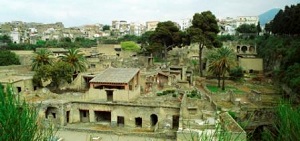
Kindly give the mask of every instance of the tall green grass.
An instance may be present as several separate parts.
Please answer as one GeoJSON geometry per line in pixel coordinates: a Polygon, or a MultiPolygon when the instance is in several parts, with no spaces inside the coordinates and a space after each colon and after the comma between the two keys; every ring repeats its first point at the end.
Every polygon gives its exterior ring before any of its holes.
{"type": "Polygon", "coordinates": [[[287,102],[282,102],[277,108],[276,112],[276,116],[275,121],[273,125],[273,129],[269,129],[264,131],[262,136],[263,140],[268,141],[299,141],[300,139],[300,106],[294,107],[289,103],[287,102]]]}
{"type": "Polygon", "coordinates": [[[0,83],[0,141],[49,141],[54,135],[54,131],[52,126],[47,125],[42,121],[38,119],[38,112],[32,105],[28,104],[24,101],[21,101],[13,91],[12,86],[8,85],[6,91],[4,91],[4,87],[0,83]]]}

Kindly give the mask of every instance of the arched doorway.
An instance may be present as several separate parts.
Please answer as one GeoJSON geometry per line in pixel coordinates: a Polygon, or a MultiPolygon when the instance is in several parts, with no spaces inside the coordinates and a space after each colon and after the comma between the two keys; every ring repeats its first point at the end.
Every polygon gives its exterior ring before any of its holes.
{"type": "Polygon", "coordinates": [[[275,128],[273,126],[269,125],[261,125],[255,128],[255,129],[249,136],[251,140],[262,140],[263,134],[265,131],[271,132],[273,134],[277,134],[277,132],[275,128]]]}
{"type": "Polygon", "coordinates": [[[48,119],[56,119],[57,117],[58,112],[58,108],[54,107],[47,107],[46,111],[45,112],[45,118],[48,119]]]}
{"type": "Polygon", "coordinates": [[[242,46],[241,51],[244,53],[246,53],[248,50],[247,46],[242,46]]]}
{"type": "Polygon", "coordinates": [[[158,118],[156,114],[152,114],[150,117],[151,121],[151,126],[155,126],[157,124],[158,120],[158,118]]]}
{"type": "Polygon", "coordinates": [[[249,52],[252,53],[256,52],[255,51],[255,48],[252,46],[249,47],[249,52]]]}

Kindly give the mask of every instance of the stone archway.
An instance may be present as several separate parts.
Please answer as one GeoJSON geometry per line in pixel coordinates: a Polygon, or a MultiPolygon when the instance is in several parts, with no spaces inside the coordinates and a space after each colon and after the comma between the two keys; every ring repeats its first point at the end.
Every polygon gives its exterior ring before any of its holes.
{"type": "Polygon", "coordinates": [[[245,53],[248,51],[248,47],[246,46],[242,46],[241,49],[242,52],[245,53]]]}
{"type": "Polygon", "coordinates": [[[158,120],[158,118],[156,114],[152,114],[150,117],[151,121],[151,126],[155,126],[157,124],[158,120]]]}
{"type": "Polygon", "coordinates": [[[253,140],[262,140],[263,131],[264,132],[267,130],[273,132],[275,131],[276,133],[276,129],[270,125],[260,125],[256,127],[253,131],[251,137],[253,140]]]}
{"type": "Polygon", "coordinates": [[[255,47],[254,46],[250,46],[249,48],[249,52],[252,53],[256,52],[255,51],[255,47]]]}
{"type": "Polygon", "coordinates": [[[45,113],[45,118],[48,119],[58,119],[59,108],[58,110],[58,108],[49,106],[49,107],[46,108],[45,113]]]}

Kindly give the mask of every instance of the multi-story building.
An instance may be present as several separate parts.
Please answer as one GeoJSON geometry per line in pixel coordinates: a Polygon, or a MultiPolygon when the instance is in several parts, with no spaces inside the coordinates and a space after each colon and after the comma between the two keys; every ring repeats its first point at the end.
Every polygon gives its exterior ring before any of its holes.
{"type": "Polygon", "coordinates": [[[130,24],[126,23],[128,22],[123,20],[119,21],[115,20],[116,21],[112,21],[112,24],[111,29],[114,35],[117,36],[122,36],[130,33],[130,24]]]}
{"type": "Polygon", "coordinates": [[[137,23],[131,23],[130,26],[130,35],[133,35],[140,36],[144,33],[145,27],[143,24],[137,23]]]}
{"type": "Polygon", "coordinates": [[[183,32],[184,31],[192,25],[192,19],[186,18],[188,19],[182,19],[180,22],[180,28],[183,32]]]}
{"type": "Polygon", "coordinates": [[[257,16],[240,16],[236,18],[236,27],[238,27],[243,24],[251,24],[258,25],[259,19],[259,17],[257,16]]]}
{"type": "Polygon", "coordinates": [[[156,29],[157,25],[159,22],[160,21],[147,21],[146,24],[146,31],[154,31],[156,29]]]}
{"type": "Polygon", "coordinates": [[[232,18],[228,17],[224,19],[221,19],[218,23],[220,30],[219,35],[235,35],[236,33],[236,28],[243,24],[251,24],[258,25],[259,19],[259,17],[257,16],[240,16],[236,18],[232,18]]]}

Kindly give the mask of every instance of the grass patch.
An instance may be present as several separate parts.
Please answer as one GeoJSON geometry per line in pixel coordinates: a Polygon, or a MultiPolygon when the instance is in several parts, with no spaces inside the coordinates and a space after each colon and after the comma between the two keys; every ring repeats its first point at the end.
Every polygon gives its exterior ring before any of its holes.
{"type": "Polygon", "coordinates": [[[245,91],[240,90],[235,87],[231,86],[225,86],[225,90],[224,91],[220,88],[216,87],[218,86],[210,85],[205,86],[207,87],[210,92],[217,93],[223,93],[230,90],[234,92],[232,93],[239,94],[245,94],[245,91]]]}

